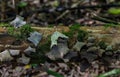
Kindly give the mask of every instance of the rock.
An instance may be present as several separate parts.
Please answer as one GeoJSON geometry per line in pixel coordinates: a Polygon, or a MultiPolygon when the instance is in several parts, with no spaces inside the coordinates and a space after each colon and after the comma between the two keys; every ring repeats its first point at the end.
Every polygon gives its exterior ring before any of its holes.
{"type": "Polygon", "coordinates": [[[99,48],[95,46],[89,48],[88,47],[87,52],[97,52],[99,48]]]}
{"type": "Polygon", "coordinates": [[[23,21],[23,18],[19,16],[18,16],[11,22],[9,23],[14,26],[16,28],[20,27],[26,24],[26,21],[23,21]]]}
{"type": "Polygon", "coordinates": [[[59,37],[57,41],[57,43],[67,43],[68,41],[68,39],[59,37]]]}
{"type": "Polygon", "coordinates": [[[68,49],[67,45],[61,43],[57,43],[59,44],[55,45],[52,47],[50,52],[46,54],[51,60],[60,59],[58,58],[63,58],[63,56],[67,54],[69,50],[69,47],[68,49]]]}
{"type": "Polygon", "coordinates": [[[120,40],[119,42],[120,38],[120,37],[115,37],[117,38],[113,38],[111,43],[112,47],[116,49],[120,49],[120,40]]]}
{"type": "Polygon", "coordinates": [[[42,34],[35,31],[36,32],[32,32],[30,35],[30,37],[28,37],[28,40],[31,41],[36,47],[38,45],[42,37],[42,34]]]}
{"type": "Polygon", "coordinates": [[[0,51],[1,53],[4,49],[4,45],[0,45],[0,51]]]}
{"type": "Polygon", "coordinates": [[[28,48],[24,50],[24,53],[28,55],[29,55],[33,52],[36,52],[36,49],[29,46],[28,48]]]}
{"type": "Polygon", "coordinates": [[[86,45],[87,47],[91,47],[95,45],[95,43],[87,43],[86,45]]]}
{"type": "Polygon", "coordinates": [[[109,51],[107,51],[103,53],[107,56],[112,56],[113,54],[113,52],[109,51]]]}
{"type": "Polygon", "coordinates": [[[82,60],[84,61],[81,61],[80,66],[80,70],[81,72],[85,72],[87,68],[88,68],[92,65],[86,60],[82,60]]]}
{"type": "Polygon", "coordinates": [[[92,43],[94,43],[96,39],[95,37],[91,36],[92,37],[88,37],[87,42],[92,43]]]}
{"type": "Polygon", "coordinates": [[[16,73],[17,72],[22,72],[23,68],[24,67],[18,66],[15,68],[16,73]]]}
{"type": "Polygon", "coordinates": [[[98,50],[99,54],[97,55],[102,56],[102,54],[106,51],[102,49],[100,49],[98,50]]]}
{"type": "Polygon", "coordinates": [[[27,64],[30,62],[30,58],[26,57],[23,53],[22,56],[22,57],[17,59],[17,61],[18,63],[27,64]]]}
{"type": "Polygon", "coordinates": [[[20,54],[20,50],[15,50],[9,49],[9,51],[10,55],[15,56],[20,54]]]}
{"type": "Polygon", "coordinates": [[[68,37],[61,33],[56,31],[56,32],[53,33],[51,37],[51,47],[58,44],[57,43],[58,38],[64,38],[68,39],[68,37]]]}
{"type": "Polygon", "coordinates": [[[0,53],[0,61],[9,61],[13,60],[13,58],[10,54],[8,50],[6,50],[0,53]]]}
{"type": "Polygon", "coordinates": [[[108,51],[114,50],[113,49],[112,45],[108,45],[106,48],[107,52],[108,51]]]}
{"type": "Polygon", "coordinates": [[[69,45],[67,43],[68,37],[58,32],[54,32],[52,36],[51,37],[51,51],[50,52],[46,54],[51,60],[62,59],[64,56],[65,55],[68,53],[69,49],[67,45],[69,45]]]}
{"type": "Polygon", "coordinates": [[[112,56],[105,56],[101,57],[102,59],[101,60],[104,65],[107,66],[111,65],[111,62],[112,64],[114,60],[112,56]]]}
{"type": "Polygon", "coordinates": [[[65,55],[63,60],[66,62],[68,62],[73,58],[78,56],[78,53],[73,51],[70,51],[65,55]]]}
{"type": "Polygon", "coordinates": [[[81,55],[82,60],[83,59],[87,59],[89,63],[90,63],[97,59],[98,57],[98,55],[94,52],[82,52],[81,55]]]}
{"type": "Polygon", "coordinates": [[[120,49],[119,49],[114,52],[115,53],[119,53],[120,55],[120,49]]]}
{"type": "Polygon", "coordinates": [[[99,48],[95,46],[91,47],[84,51],[80,53],[82,59],[84,59],[88,60],[89,64],[90,63],[97,59],[98,57],[99,54],[100,56],[99,49],[99,48]]]}
{"type": "Polygon", "coordinates": [[[77,41],[75,45],[74,44],[73,49],[77,50],[75,51],[80,51],[83,46],[85,46],[86,43],[77,41]]]}

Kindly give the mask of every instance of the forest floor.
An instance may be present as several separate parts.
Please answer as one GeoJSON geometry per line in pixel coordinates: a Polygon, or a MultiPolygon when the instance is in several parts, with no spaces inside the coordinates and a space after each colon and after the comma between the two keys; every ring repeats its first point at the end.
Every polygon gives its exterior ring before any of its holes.
{"type": "MultiPolygon", "coordinates": [[[[0,76],[3,77],[98,77],[109,77],[107,76],[114,77],[118,77],[120,76],[116,74],[118,74],[120,70],[117,68],[120,68],[120,53],[119,49],[120,41],[119,42],[120,36],[120,28],[118,27],[110,27],[106,28],[102,26],[89,27],[84,26],[79,28],[86,31],[89,33],[89,37],[83,42],[81,42],[86,44],[83,46],[78,45],[79,48],[75,48],[74,45],[72,48],[68,48],[70,49],[69,54],[68,52],[65,59],[65,57],[60,60],[52,60],[48,59],[45,61],[41,63],[32,62],[25,64],[24,64],[17,62],[17,60],[18,56],[14,56],[14,60],[10,61],[1,62],[0,67],[0,76]],[[97,44],[104,40],[107,45],[105,49],[104,46],[105,44],[102,43],[101,45],[97,44]],[[66,63],[66,60],[70,60],[68,61],[66,63]],[[81,50],[76,50],[79,49],[81,50]],[[103,45],[103,49],[102,47],[103,45]],[[116,48],[117,46],[117,50],[116,48]]],[[[19,55],[20,56],[23,52],[28,47],[32,44],[30,43],[25,41],[21,41],[20,46],[19,43],[14,45],[16,38],[11,36],[6,35],[2,35],[7,32],[6,28],[0,27],[0,50],[12,49],[21,51],[19,55]]],[[[41,33],[42,33],[44,38],[48,38],[48,36],[53,34],[55,31],[64,32],[68,32],[71,30],[67,27],[63,26],[59,26],[59,27],[50,28],[46,27],[32,27],[32,28],[41,33]]],[[[37,61],[38,60],[42,58],[33,58],[33,60],[37,61]]],[[[46,40],[44,39],[39,43],[42,43],[46,40]]],[[[7,55],[3,54],[5,56],[9,56],[7,55]]],[[[19,51],[14,51],[17,52],[19,51]]],[[[39,52],[41,51],[36,51],[39,52]]],[[[0,56],[1,58],[1,54],[0,56]]]]}

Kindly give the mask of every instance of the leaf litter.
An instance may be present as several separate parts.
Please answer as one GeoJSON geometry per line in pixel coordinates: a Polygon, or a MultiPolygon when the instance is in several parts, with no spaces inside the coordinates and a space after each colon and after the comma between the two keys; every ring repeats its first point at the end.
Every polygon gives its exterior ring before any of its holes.
{"type": "MultiPolygon", "coordinates": [[[[42,39],[43,38],[41,34],[37,32],[32,32],[29,38],[32,40],[30,44],[30,46],[26,47],[27,48],[23,51],[12,49],[7,50],[3,51],[0,53],[2,57],[0,57],[2,62],[2,63],[0,66],[0,76],[7,77],[7,76],[11,77],[15,76],[14,77],[18,76],[19,77],[23,76],[42,77],[47,77],[51,76],[60,77],[86,77],[90,76],[91,77],[95,77],[99,75],[104,77],[104,75],[99,73],[105,73],[105,71],[108,71],[112,66],[111,65],[111,61],[113,66],[116,64],[115,60],[118,60],[119,56],[119,51],[118,49],[116,53],[112,51],[114,49],[109,45],[105,46],[103,50],[95,40],[96,38],[92,36],[88,37],[88,39],[82,42],[76,41],[72,48],[69,47],[68,42],[68,37],[63,34],[59,32],[53,33],[53,35],[51,37],[51,46],[49,46],[50,50],[51,51],[46,52],[45,57],[47,57],[46,61],[42,63],[37,63],[33,64],[31,63],[31,59],[32,59],[30,55],[35,54],[33,53],[40,54],[41,54],[40,51],[36,51],[36,49],[42,39]],[[11,66],[6,64],[12,63],[12,61],[14,65],[11,66]],[[6,55],[8,56],[2,56],[2,54],[6,55]],[[16,57],[16,55],[19,55],[19,57],[16,57]],[[16,63],[17,61],[17,64],[14,64],[14,62],[16,63]],[[107,66],[106,64],[107,62],[107,66]],[[111,67],[109,67],[110,65],[111,67]],[[100,51],[102,52],[99,52],[100,51]],[[7,70],[9,71],[6,71],[7,70]]],[[[118,63],[116,66],[119,65],[118,63]]],[[[38,59],[43,59],[41,58],[40,58],[38,59]]],[[[114,68],[116,68],[115,66],[114,68]]],[[[114,74],[113,72],[112,74],[114,74]]],[[[115,74],[117,74],[116,72],[115,74]]]]}

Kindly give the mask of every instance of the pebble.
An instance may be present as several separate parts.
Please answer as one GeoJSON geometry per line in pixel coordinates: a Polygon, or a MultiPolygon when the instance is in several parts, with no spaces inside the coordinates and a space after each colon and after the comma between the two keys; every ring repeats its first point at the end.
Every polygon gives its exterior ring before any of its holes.
{"type": "Polygon", "coordinates": [[[92,43],[94,43],[96,39],[94,38],[96,37],[90,36],[92,37],[88,37],[87,42],[92,43]]]}

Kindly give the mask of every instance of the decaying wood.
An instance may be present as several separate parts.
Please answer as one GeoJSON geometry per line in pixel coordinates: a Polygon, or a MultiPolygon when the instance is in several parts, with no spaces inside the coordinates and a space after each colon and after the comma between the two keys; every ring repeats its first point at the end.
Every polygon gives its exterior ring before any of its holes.
{"type": "Polygon", "coordinates": [[[6,45],[0,44],[0,50],[11,49],[15,49],[23,51],[27,48],[28,48],[29,44],[24,42],[23,41],[22,45],[17,45],[19,46],[7,44],[6,45]]]}

